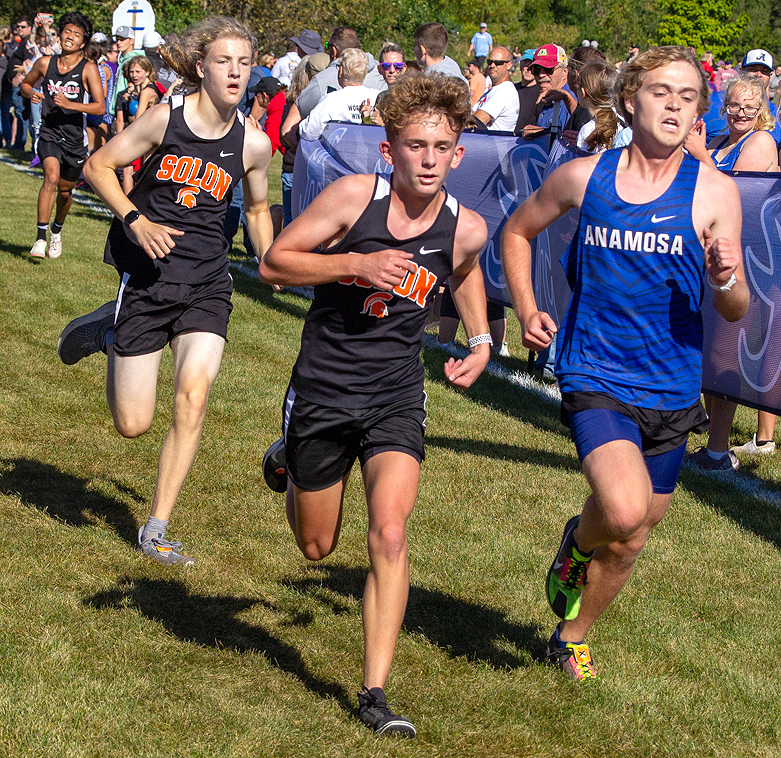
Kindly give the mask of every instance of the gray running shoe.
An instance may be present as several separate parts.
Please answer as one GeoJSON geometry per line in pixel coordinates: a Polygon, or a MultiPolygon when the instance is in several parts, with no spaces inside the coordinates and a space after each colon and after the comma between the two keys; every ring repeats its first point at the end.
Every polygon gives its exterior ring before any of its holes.
{"type": "Polygon", "coordinates": [[[262,467],[264,479],[269,487],[275,492],[282,493],[286,492],[288,480],[286,461],[286,450],[284,437],[280,437],[277,441],[270,446],[264,455],[262,467]]]}
{"type": "Polygon", "coordinates": [[[64,329],[59,339],[57,349],[60,359],[67,365],[73,365],[83,358],[99,351],[106,352],[106,333],[114,324],[115,301],[110,301],[91,313],[73,320],[64,329]]]}
{"type": "Polygon", "coordinates": [[[140,551],[149,557],[164,565],[184,564],[186,566],[195,564],[197,560],[181,553],[183,546],[181,542],[172,542],[164,539],[154,538],[147,539],[142,542],[142,535],[145,525],[143,525],[139,528],[137,545],[140,551]]]}
{"type": "Polygon", "coordinates": [[[721,459],[712,459],[704,446],[698,450],[686,456],[685,463],[694,468],[704,472],[716,472],[714,473],[736,471],[740,469],[740,465],[734,452],[728,450],[721,459]]]}
{"type": "Polygon", "coordinates": [[[359,705],[358,718],[378,735],[390,734],[398,736],[411,738],[416,736],[416,730],[410,719],[394,714],[387,705],[383,689],[376,687],[370,690],[364,687],[358,695],[359,705]]]}

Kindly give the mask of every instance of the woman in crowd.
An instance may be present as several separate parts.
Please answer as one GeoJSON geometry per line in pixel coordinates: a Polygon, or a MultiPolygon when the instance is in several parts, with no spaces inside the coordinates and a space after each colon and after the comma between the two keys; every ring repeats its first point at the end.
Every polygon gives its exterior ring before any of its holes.
{"type": "Polygon", "coordinates": [[[104,116],[87,116],[87,130],[90,155],[102,146],[108,138],[108,128],[113,119],[108,110],[108,104],[113,93],[114,75],[111,68],[106,61],[105,55],[107,46],[106,42],[92,41],[88,43],[85,49],[85,57],[96,64],[100,75],[103,88],[103,96],[107,106],[104,116]]]}
{"type": "MultiPolygon", "coordinates": [[[[766,172],[779,172],[777,147],[770,132],[776,123],[770,112],[761,79],[743,75],[731,80],[727,86],[723,111],[728,125],[728,134],[715,137],[707,146],[706,127],[702,121],[696,123],[685,143],[686,149],[699,160],[710,163],[723,170],[766,172]]],[[[723,399],[706,397],[706,406],[711,420],[707,447],[695,452],[689,460],[692,465],[709,470],[731,470],[740,467],[735,454],[771,454],[775,452],[774,432],[776,415],[763,411],[758,412],[758,429],[751,441],[728,450],[730,434],[737,404],[723,399]]]]}
{"type": "Polygon", "coordinates": [[[586,64],[579,72],[576,93],[579,104],[589,112],[592,119],[582,126],[577,135],[577,148],[590,153],[597,153],[615,147],[623,147],[631,143],[632,131],[615,110],[615,94],[618,77],[615,68],[603,61],[593,61],[586,64]]]}

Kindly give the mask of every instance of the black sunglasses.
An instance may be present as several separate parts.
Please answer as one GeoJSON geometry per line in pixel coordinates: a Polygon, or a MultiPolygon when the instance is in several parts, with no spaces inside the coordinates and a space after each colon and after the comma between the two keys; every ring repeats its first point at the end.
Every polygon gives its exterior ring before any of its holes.
{"type": "Polygon", "coordinates": [[[486,62],[486,66],[491,65],[499,66],[505,64],[512,62],[508,60],[486,59],[485,64],[486,62]]]}

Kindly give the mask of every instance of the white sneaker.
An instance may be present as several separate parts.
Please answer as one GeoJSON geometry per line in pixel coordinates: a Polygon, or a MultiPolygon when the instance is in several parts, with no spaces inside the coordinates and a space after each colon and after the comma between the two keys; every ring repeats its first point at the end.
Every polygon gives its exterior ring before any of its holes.
{"type": "Polygon", "coordinates": [[[48,249],[48,254],[49,258],[59,258],[62,253],[62,245],[61,234],[57,234],[51,233],[48,249]]]}
{"type": "Polygon", "coordinates": [[[40,239],[35,242],[30,251],[30,256],[34,258],[46,258],[46,250],[47,244],[45,239],[40,239]]]}
{"type": "Polygon", "coordinates": [[[776,443],[772,441],[762,445],[756,445],[757,437],[754,433],[752,440],[741,446],[734,446],[730,448],[732,452],[739,454],[754,455],[771,455],[775,453],[776,449],[776,443]]]}

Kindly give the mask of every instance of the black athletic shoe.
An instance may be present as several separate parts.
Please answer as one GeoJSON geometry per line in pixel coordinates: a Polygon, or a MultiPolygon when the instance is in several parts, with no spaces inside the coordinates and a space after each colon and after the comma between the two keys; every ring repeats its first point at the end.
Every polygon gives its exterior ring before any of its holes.
{"type": "Polygon", "coordinates": [[[416,731],[414,726],[407,718],[394,714],[387,705],[383,688],[375,687],[370,690],[364,687],[358,695],[359,707],[358,717],[363,723],[372,728],[375,734],[391,734],[411,738],[416,736],[416,731]]]}
{"type": "Polygon", "coordinates": [[[57,348],[59,357],[66,365],[72,365],[87,356],[100,351],[106,352],[106,335],[109,329],[113,328],[116,302],[110,301],[91,313],[73,320],[64,329],[59,339],[57,348]]]}
{"type": "Polygon", "coordinates": [[[286,450],[284,437],[280,437],[277,441],[270,446],[264,455],[262,467],[265,481],[269,487],[275,492],[282,493],[286,492],[288,480],[286,462],[286,450]]]}

